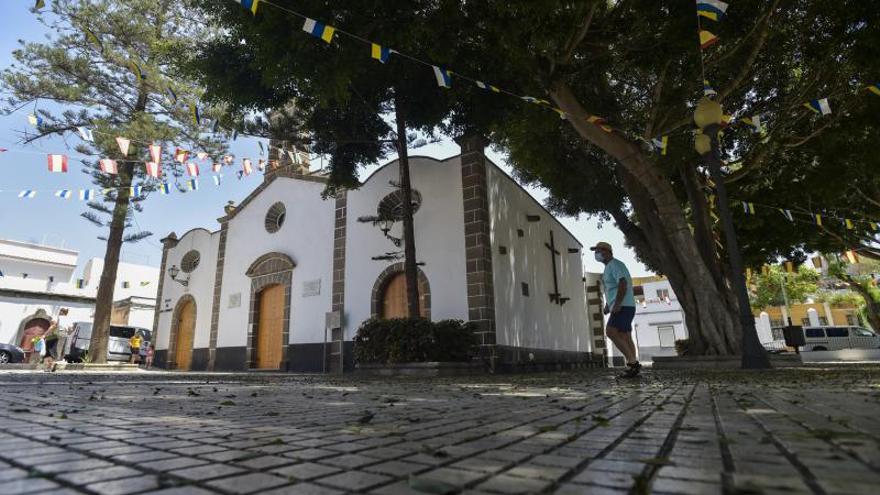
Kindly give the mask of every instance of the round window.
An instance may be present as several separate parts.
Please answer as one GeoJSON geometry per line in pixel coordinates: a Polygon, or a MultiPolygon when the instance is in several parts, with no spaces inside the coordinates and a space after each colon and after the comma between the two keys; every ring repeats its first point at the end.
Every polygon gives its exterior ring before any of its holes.
{"type": "Polygon", "coordinates": [[[182,258],[180,264],[180,270],[186,273],[189,273],[195,270],[199,264],[200,260],[200,253],[195,250],[189,250],[182,258]]]}
{"type": "Polygon", "coordinates": [[[265,228],[270,233],[274,233],[281,229],[285,219],[286,211],[284,204],[280,202],[277,202],[270,207],[265,218],[265,228]]]}

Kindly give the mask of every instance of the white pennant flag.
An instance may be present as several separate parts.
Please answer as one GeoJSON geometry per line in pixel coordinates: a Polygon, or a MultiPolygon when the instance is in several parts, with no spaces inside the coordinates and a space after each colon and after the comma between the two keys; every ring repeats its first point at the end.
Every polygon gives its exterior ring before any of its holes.
{"type": "Polygon", "coordinates": [[[77,129],[80,136],[84,141],[90,142],[94,142],[93,131],[84,127],[78,127],[77,129]]]}
{"type": "Polygon", "coordinates": [[[117,174],[118,172],[117,161],[110,159],[99,159],[100,168],[103,173],[112,174],[117,174]]]}
{"type": "Polygon", "coordinates": [[[122,137],[116,137],[116,141],[122,154],[127,157],[129,151],[130,141],[129,139],[122,137]]]}
{"type": "Polygon", "coordinates": [[[204,160],[208,157],[208,153],[207,153],[203,151],[199,151],[201,152],[197,152],[197,158],[200,160],[204,160]]]}
{"type": "Polygon", "coordinates": [[[161,173],[161,167],[159,163],[155,162],[146,162],[146,172],[149,177],[159,178],[161,173]]]}
{"type": "Polygon", "coordinates": [[[154,144],[149,146],[149,150],[151,157],[152,162],[161,163],[161,145],[154,144]]]}

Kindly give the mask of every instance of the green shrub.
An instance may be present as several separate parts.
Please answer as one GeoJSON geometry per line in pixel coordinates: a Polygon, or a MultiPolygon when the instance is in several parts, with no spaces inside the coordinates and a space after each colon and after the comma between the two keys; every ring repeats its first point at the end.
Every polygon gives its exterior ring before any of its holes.
{"type": "Polygon", "coordinates": [[[452,361],[469,361],[473,355],[476,342],[472,324],[456,320],[446,320],[435,322],[422,318],[400,318],[396,319],[369,319],[360,326],[354,339],[354,352],[356,363],[375,363],[388,364],[410,362],[452,361]]]}
{"type": "Polygon", "coordinates": [[[686,356],[690,355],[689,350],[690,344],[689,339],[681,339],[674,342],[676,352],[678,356],[686,356]]]}

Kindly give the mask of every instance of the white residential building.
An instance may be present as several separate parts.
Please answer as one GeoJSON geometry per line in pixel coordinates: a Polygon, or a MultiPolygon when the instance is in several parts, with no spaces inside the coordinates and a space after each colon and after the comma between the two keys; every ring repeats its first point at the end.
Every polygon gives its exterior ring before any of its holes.
{"type": "MultiPolygon", "coordinates": [[[[32,336],[48,328],[50,321],[58,320],[63,327],[78,321],[92,321],[97,288],[103,268],[103,260],[95,258],[88,261],[80,275],[76,276],[79,253],[74,250],[10,240],[0,240],[0,338],[0,342],[11,343],[29,349],[32,336]]],[[[159,272],[159,268],[120,262],[114,298],[114,323],[126,324],[148,328],[152,326],[159,272]]]]}

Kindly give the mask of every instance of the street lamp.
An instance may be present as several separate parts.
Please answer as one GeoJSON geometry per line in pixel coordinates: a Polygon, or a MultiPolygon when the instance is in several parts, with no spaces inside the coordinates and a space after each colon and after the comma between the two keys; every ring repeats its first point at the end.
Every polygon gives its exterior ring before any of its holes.
{"type": "Polygon", "coordinates": [[[730,267],[731,280],[738,302],[742,331],[742,369],[763,369],[771,367],[767,354],[759,340],[749,302],[748,294],[743,273],[743,265],[729,206],[724,178],[722,175],[718,141],[718,136],[723,120],[723,109],[719,103],[705,97],[699,101],[694,113],[694,122],[702,132],[695,137],[695,149],[702,156],[715,184],[718,208],[724,231],[730,267]]]}

